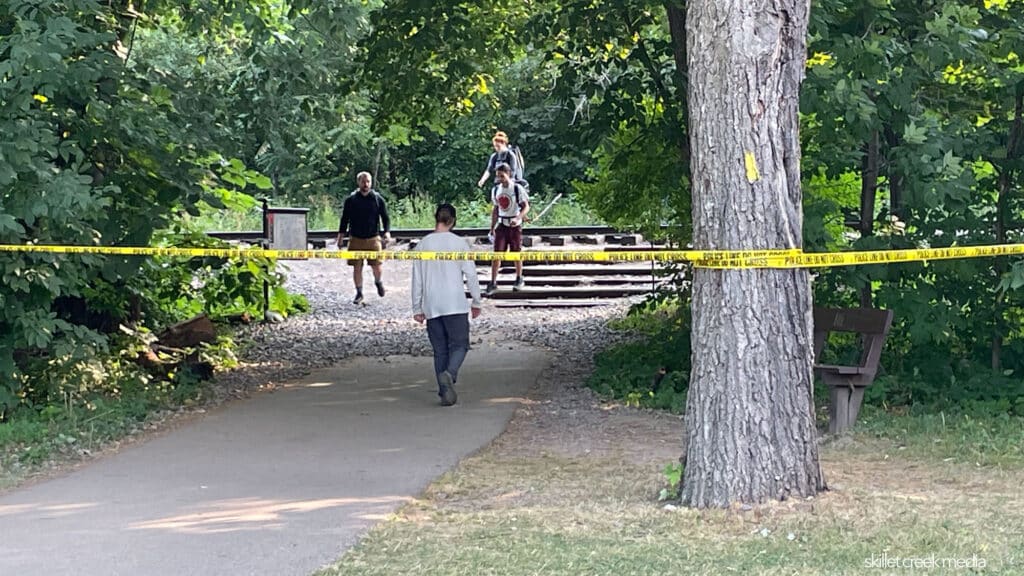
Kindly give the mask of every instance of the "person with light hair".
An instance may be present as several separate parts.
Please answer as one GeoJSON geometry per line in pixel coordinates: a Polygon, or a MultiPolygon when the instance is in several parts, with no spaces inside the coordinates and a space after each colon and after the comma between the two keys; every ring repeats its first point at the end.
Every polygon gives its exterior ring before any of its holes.
{"type": "MultiPolygon", "coordinates": [[[[390,220],[384,198],[372,188],[372,176],[367,172],[360,172],[357,176],[357,188],[344,202],[337,238],[337,246],[341,249],[347,236],[349,237],[348,248],[353,251],[382,251],[390,238],[390,220]],[[381,231],[384,235],[384,240],[381,239],[381,231]]],[[[364,262],[369,263],[372,270],[378,295],[384,298],[385,289],[382,279],[382,264],[380,259],[352,259],[347,262],[353,267],[353,276],[356,292],[354,304],[364,303],[363,290],[363,270],[364,262]]]]}
{"type": "Polygon", "coordinates": [[[483,187],[496,171],[497,166],[503,163],[508,165],[513,176],[520,174],[519,160],[514,152],[509,146],[509,140],[507,135],[504,131],[499,131],[492,137],[492,144],[495,152],[490,155],[487,166],[478,182],[478,187],[483,187]]]}

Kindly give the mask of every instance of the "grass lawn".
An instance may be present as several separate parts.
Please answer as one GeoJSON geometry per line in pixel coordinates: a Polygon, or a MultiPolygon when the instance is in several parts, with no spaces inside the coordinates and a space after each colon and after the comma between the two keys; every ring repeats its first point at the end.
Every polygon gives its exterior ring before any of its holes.
{"type": "MultiPolygon", "coordinates": [[[[975,443],[985,422],[938,429],[916,417],[874,415],[858,434],[823,445],[822,460],[831,490],[813,499],[770,504],[747,510],[666,510],[656,497],[665,482],[660,469],[678,455],[679,419],[607,406],[605,418],[566,425],[558,434],[537,434],[550,427],[538,413],[520,414],[507,434],[431,486],[419,500],[370,532],[363,542],[321,574],[618,574],[830,574],[955,573],[1024,574],[1024,459],[1021,445],[992,444],[988,449],[975,443]],[[917,559],[917,570],[884,564],[917,559]]],[[[997,430],[1024,439],[1024,426],[1018,418],[1015,428],[997,430]]]]}

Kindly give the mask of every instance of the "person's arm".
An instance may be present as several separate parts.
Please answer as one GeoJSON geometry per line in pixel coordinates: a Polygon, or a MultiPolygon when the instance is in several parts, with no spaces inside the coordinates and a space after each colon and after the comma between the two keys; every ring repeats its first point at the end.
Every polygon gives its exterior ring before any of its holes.
{"type": "Polygon", "coordinates": [[[520,214],[518,215],[519,225],[527,221],[530,208],[529,196],[525,189],[521,187],[519,187],[520,214]]]}
{"type": "Polygon", "coordinates": [[[522,202],[522,206],[520,214],[520,221],[526,221],[529,212],[531,207],[530,203],[528,199],[527,199],[522,202]]]}
{"type": "Polygon", "coordinates": [[[390,229],[390,219],[387,207],[387,203],[383,197],[380,197],[380,218],[382,223],[384,235],[387,240],[391,240],[390,229]]]}
{"type": "Polygon", "coordinates": [[[423,261],[417,260],[413,262],[412,276],[411,299],[414,320],[421,323],[425,321],[425,316],[423,312],[423,299],[424,291],[423,286],[424,280],[422,271],[423,261]]]}
{"type": "MultiPolygon", "coordinates": [[[[479,316],[482,309],[482,300],[480,286],[475,263],[471,261],[463,261],[462,268],[471,297],[471,315],[474,319],[479,316]]],[[[472,251],[473,249],[467,241],[466,246],[467,251],[472,251]]]]}
{"type": "Polygon", "coordinates": [[[339,225],[339,229],[337,237],[337,244],[339,249],[342,249],[344,238],[347,232],[350,222],[350,201],[351,196],[344,201],[339,225]]]}
{"type": "Polygon", "coordinates": [[[492,153],[489,158],[487,165],[481,177],[478,182],[478,187],[482,187],[492,175],[492,170],[494,166],[496,155],[492,153]]]}
{"type": "Polygon", "coordinates": [[[493,206],[492,208],[490,228],[490,233],[494,235],[495,231],[498,219],[498,210],[497,206],[493,206]]]}

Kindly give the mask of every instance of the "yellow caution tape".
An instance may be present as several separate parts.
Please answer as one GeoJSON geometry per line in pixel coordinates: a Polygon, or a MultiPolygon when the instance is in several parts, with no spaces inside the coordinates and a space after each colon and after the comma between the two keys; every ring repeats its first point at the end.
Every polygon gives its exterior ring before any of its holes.
{"type": "Polygon", "coordinates": [[[1024,255],[1024,244],[1004,244],[999,245],[938,248],[844,252],[834,253],[800,253],[787,255],[771,254],[755,258],[728,257],[713,261],[695,261],[697,267],[723,269],[752,268],[775,268],[779,269],[800,268],[817,268],[930,261],[1020,255],[1024,255]]]}
{"type": "Polygon", "coordinates": [[[732,259],[754,259],[768,257],[793,256],[801,254],[799,250],[755,250],[743,251],[655,250],[611,252],[599,251],[536,251],[520,252],[466,251],[449,251],[443,252],[411,250],[407,251],[289,250],[222,248],[180,248],[40,245],[31,244],[27,245],[0,245],[0,252],[30,252],[34,253],[139,256],[217,257],[221,258],[330,259],[427,260],[488,260],[568,262],[689,261],[715,262],[732,259]]]}
{"type": "Polygon", "coordinates": [[[241,259],[266,258],[289,260],[313,259],[426,260],[488,260],[562,262],[693,262],[696,267],[713,269],[794,268],[816,268],[1017,255],[1024,255],[1024,244],[1012,244],[966,247],[826,253],[806,253],[799,250],[762,250],[728,251],[674,250],[594,251],[535,251],[498,253],[491,251],[436,252],[432,251],[264,250],[266,249],[84,246],[29,245],[0,245],[0,252],[137,256],[208,257],[241,259]]]}

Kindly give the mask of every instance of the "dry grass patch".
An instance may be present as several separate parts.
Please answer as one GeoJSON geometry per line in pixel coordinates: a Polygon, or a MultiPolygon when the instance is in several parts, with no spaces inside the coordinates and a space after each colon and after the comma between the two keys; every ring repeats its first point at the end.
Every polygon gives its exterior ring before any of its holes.
{"type": "MultiPolygon", "coordinates": [[[[987,574],[1024,574],[1024,469],[987,467],[922,459],[900,459],[898,446],[871,437],[824,447],[823,463],[833,490],[815,499],[766,504],[746,511],[738,509],[722,511],[665,510],[655,499],[664,482],[660,472],[669,451],[648,449],[677,437],[679,423],[667,419],[641,427],[643,434],[600,434],[601,442],[585,443],[585,427],[570,432],[571,442],[537,442],[538,432],[521,419],[504,437],[433,484],[420,500],[372,531],[364,541],[323,574],[729,574],[832,574],[893,573],[868,566],[873,556],[984,559],[987,574]]],[[[638,418],[635,412],[600,417],[612,429],[638,418]]]]}

